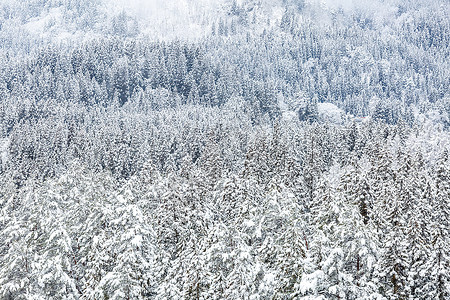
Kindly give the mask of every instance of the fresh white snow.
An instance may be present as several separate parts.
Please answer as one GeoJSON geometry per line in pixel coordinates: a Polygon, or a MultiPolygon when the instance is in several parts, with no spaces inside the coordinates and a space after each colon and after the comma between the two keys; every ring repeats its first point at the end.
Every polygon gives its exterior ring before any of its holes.
{"type": "Polygon", "coordinates": [[[1,139],[0,140],[0,165],[4,166],[6,163],[8,159],[8,150],[10,142],[9,139],[5,138],[1,139]]]}
{"type": "Polygon", "coordinates": [[[343,116],[345,115],[344,111],[339,108],[334,104],[330,103],[318,103],[318,107],[319,119],[336,124],[340,124],[343,123],[343,116]]]}

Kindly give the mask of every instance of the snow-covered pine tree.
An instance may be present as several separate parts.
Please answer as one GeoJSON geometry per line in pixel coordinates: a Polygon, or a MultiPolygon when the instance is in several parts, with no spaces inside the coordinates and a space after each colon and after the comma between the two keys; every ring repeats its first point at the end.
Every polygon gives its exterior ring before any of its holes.
{"type": "Polygon", "coordinates": [[[373,297],[377,297],[378,292],[373,281],[373,274],[378,252],[376,237],[374,234],[373,222],[369,222],[368,209],[371,195],[365,180],[365,176],[355,157],[353,162],[344,172],[341,176],[337,192],[338,197],[342,197],[342,212],[340,218],[343,227],[341,239],[344,256],[344,264],[343,268],[347,274],[351,274],[352,280],[349,284],[346,299],[368,299],[373,297]]]}
{"type": "Polygon", "coordinates": [[[432,189],[433,196],[431,204],[432,208],[432,215],[429,221],[431,224],[431,244],[428,246],[430,250],[430,255],[426,263],[426,273],[421,275],[425,275],[427,280],[423,289],[423,295],[428,298],[443,300],[450,296],[450,275],[449,271],[450,267],[450,247],[449,249],[450,241],[449,221],[450,217],[450,172],[448,151],[444,150],[436,165],[436,172],[434,178],[434,185],[432,189]]]}
{"type": "Polygon", "coordinates": [[[378,204],[376,208],[384,207],[385,211],[377,212],[382,218],[383,230],[381,241],[382,246],[380,250],[380,255],[377,267],[378,276],[382,285],[382,292],[386,297],[394,299],[402,299],[408,296],[408,277],[409,259],[406,238],[407,215],[410,209],[409,200],[407,196],[408,188],[403,181],[402,176],[390,176],[387,174],[396,174],[398,170],[392,170],[391,164],[386,164],[388,157],[385,157],[385,162],[382,161],[381,169],[378,169],[379,175],[382,175],[384,187],[376,187],[376,197],[381,197],[382,205],[378,204]]]}
{"type": "Polygon", "coordinates": [[[114,260],[113,265],[105,273],[96,290],[96,297],[112,299],[144,299],[154,294],[154,277],[155,235],[150,223],[146,222],[141,205],[145,203],[140,196],[141,195],[133,193],[132,182],[129,182],[117,192],[109,197],[113,197],[109,201],[112,205],[111,218],[109,221],[110,232],[105,243],[108,247],[108,251],[114,260]]]}

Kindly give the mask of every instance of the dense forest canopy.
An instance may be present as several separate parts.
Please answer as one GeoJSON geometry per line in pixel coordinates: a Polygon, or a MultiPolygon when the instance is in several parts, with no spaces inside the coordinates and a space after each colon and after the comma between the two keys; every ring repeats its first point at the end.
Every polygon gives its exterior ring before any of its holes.
{"type": "Polygon", "coordinates": [[[7,0],[0,3],[0,299],[441,299],[450,298],[450,48],[450,7],[448,1],[294,1],[232,0],[133,1],[7,0]]]}

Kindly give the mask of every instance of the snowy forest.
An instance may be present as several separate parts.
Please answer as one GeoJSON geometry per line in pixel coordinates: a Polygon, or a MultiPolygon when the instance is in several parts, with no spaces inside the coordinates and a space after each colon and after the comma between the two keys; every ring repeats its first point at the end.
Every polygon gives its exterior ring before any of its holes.
{"type": "Polygon", "coordinates": [[[373,300],[450,299],[450,3],[446,0],[147,0],[1,0],[0,5],[0,299],[226,299],[373,300]]]}

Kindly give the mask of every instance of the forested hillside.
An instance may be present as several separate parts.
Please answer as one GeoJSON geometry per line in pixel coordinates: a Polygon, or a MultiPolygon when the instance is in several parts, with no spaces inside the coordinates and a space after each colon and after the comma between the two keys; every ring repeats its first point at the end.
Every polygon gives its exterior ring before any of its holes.
{"type": "Polygon", "coordinates": [[[450,299],[450,6],[448,1],[357,1],[231,0],[136,1],[5,0],[0,3],[0,299],[450,299]]]}

